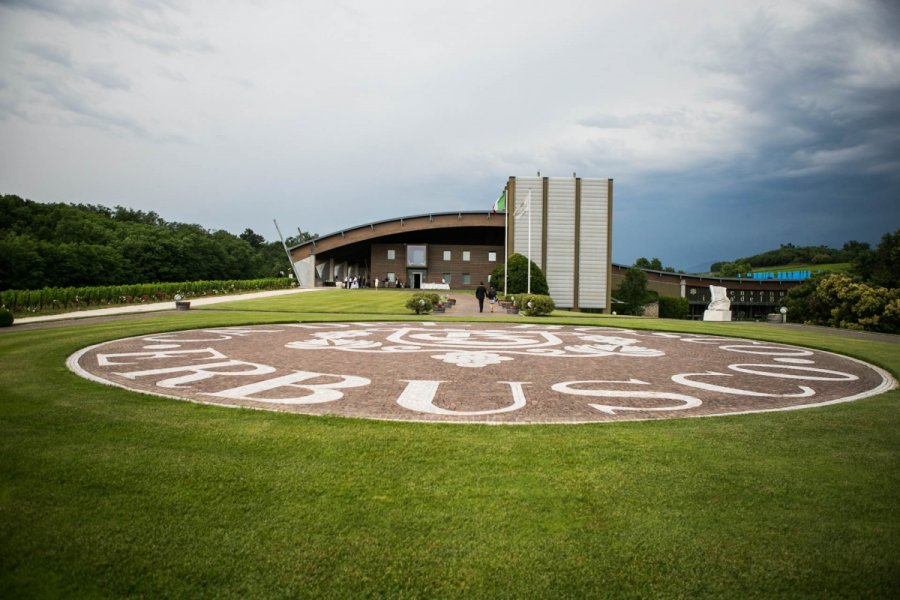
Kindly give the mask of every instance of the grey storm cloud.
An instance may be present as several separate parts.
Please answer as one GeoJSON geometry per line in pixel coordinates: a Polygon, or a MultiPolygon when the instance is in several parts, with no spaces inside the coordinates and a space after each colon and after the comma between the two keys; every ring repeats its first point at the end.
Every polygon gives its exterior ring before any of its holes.
{"type": "Polygon", "coordinates": [[[900,57],[896,42],[896,31],[885,28],[885,22],[896,22],[897,12],[884,3],[861,3],[853,27],[848,27],[846,15],[826,13],[799,31],[781,29],[774,18],[761,15],[745,26],[738,43],[718,45],[717,59],[708,68],[732,75],[738,82],[737,88],[724,96],[742,105],[749,113],[765,115],[766,125],[746,132],[754,138],[753,168],[782,176],[817,174],[820,169],[880,170],[886,161],[895,164],[900,150],[900,77],[896,65],[900,57]],[[895,67],[887,69],[881,68],[892,61],[895,67]]]}
{"type": "Polygon", "coordinates": [[[119,134],[124,133],[154,142],[169,143],[182,143],[186,141],[182,136],[175,134],[169,134],[158,132],[156,128],[125,112],[102,108],[89,100],[85,96],[74,91],[67,86],[55,81],[45,80],[35,84],[34,89],[43,94],[51,103],[64,111],[70,117],[72,121],[80,125],[119,134]]]}
{"type": "Polygon", "coordinates": [[[170,2],[165,0],[130,0],[122,1],[86,0],[0,0],[0,6],[6,6],[11,8],[34,11],[65,20],[75,25],[96,24],[113,24],[123,22],[139,23],[143,25],[158,24],[164,21],[164,11],[179,8],[179,3],[170,2]]]}
{"type": "Polygon", "coordinates": [[[23,52],[69,71],[77,78],[88,80],[102,87],[113,90],[127,90],[131,88],[132,84],[129,78],[121,73],[118,66],[112,63],[98,63],[80,64],[73,60],[71,52],[67,49],[56,45],[41,43],[30,43],[22,46],[23,52]]]}
{"type": "Polygon", "coordinates": [[[787,242],[839,245],[851,238],[874,243],[900,222],[900,2],[865,0],[808,0],[760,4],[729,0],[609,3],[562,0],[550,8],[536,0],[459,3],[422,0],[413,12],[405,2],[246,2],[118,0],[0,0],[0,135],[11,142],[0,148],[0,183],[6,191],[38,200],[125,204],[175,220],[240,231],[249,226],[270,237],[272,217],[322,233],[357,224],[432,210],[487,210],[510,174],[614,178],[614,260],[629,263],[639,256],[655,256],[679,268],[752,254],[787,242]]]}
{"type": "Polygon", "coordinates": [[[682,111],[668,111],[657,113],[642,113],[623,116],[613,115],[597,115],[580,120],[580,124],[586,127],[602,129],[629,129],[641,126],[664,127],[685,125],[689,118],[686,112],[682,111]]]}
{"type": "Polygon", "coordinates": [[[105,30],[124,29],[130,40],[137,44],[146,46],[167,54],[182,52],[208,53],[215,51],[213,45],[206,40],[187,35],[174,23],[173,15],[182,15],[184,11],[183,3],[165,0],[121,0],[117,1],[91,0],[0,0],[0,6],[43,14],[66,22],[75,26],[99,28],[105,30]]]}
{"type": "MultiPolygon", "coordinates": [[[[737,128],[748,151],[721,162],[713,157],[684,174],[646,172],[628,217],[649,236],[665,236],[673,208],[683,214],[713,214],[722,220],[703,234],[717,250],[705,247],[682,248],[686,263],[697,268],[713,260],[738,258],[788,242],[839,245],[855,235],[875,242],[882,232],[900,228],[900,90],[900,50],[897,45],[898,10],[887,3],[870,2],[857,4],[851,27],[846,14],[825,12],[798,29],[787,27],[762,11],[744,26],[738,38],[712,41],[712,59],[701,67],[729,79],[732,85],[713,88],[710,97],[737,105],[747,117],[747,123],[737,128]]],[[[663,127],[677,123],[684,113],[638,114],[625,118],[599,116],[586,121],[590,126],[612,128],[652,124],[663,127]]]]}
{"type": "Polygon", "coordinates": [[[60,66],[72,69],[73,65],[71,53],[68,49],[55,45],[38,42],[32,42],[22,45],[22,50],[27,53],[35,57],[60,66]]]}

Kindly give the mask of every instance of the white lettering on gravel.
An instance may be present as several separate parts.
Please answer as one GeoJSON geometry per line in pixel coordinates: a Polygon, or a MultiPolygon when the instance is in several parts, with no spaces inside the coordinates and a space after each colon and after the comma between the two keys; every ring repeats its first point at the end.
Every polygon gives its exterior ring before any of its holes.
{"type": "Polygon", "coordinates": [[[438,415],[479,416],[511,412],[523,408],[526,404],[526,399],[523,388],[529,382],[497,382],[508,384],[512,390],[513,404],[502,408],[476,411],[458,411],[446,409],[436,406],[434,402],[439,387],[442,381],[419,380],[408,380],[407,385],[396,402],[401,406],[412,411],[438,415]]]}
{"type": "Polygon", "coordinates": [[[590,404],[591,407],[599,411],[612,415],[617,411],[639,411],[644,412],[682,410],[698,407],[703,404],[700,399],[690,396],[676,393],[645,391],[630,391],[595,389],[584,389],[572,387],[578,385],[607,384],[650,385],[650,383],[635,379],[624,381],[593,380],[561,382],[551,386],[552,390],[561,393],[582,396],[612,398],[627,398],[661,400],[674,400],[684,403],[676,406],[648,407],[620,406],[597,404],[590,404]]]}
{"type": "Polygon", "coordinates": [[[98,366],[134,364],[139,360],[152,360],[172,358],[192,358],[195,360],[216,360],[225,359],[228,357],[213,348],[203,348],[205,349],[183,350],[158,350],[138,352],[102,354],[98,352],[98,366]],[[124,358],[130,358],[135,360],[111,360],[114,359],[122,359],[124,358]]]}
{"type": "Polygon", "coordinates": [[[370,384],[371,380],[361,376],[325,374],[302,371],[298,371],[290,374],[214,393],[204,394],[210,396],[240,400],[257,401],[280,404],[315,404],[329,402],[341,399],[344,394],[337,390],[365,386],[370,384]],[[294,390],[303,390],[310,393],[304,395],[286,398],[272,397],[259,397],[255,395],[275,390],[281,388],[288,388],[294,390]],[[297,385],[298,383],[318,378],[339,378],[336,382],[297,385]]]}
{"type": "Polygon", "coordinates": [[[816,392],[811,388],[804,386],[797,386],[801,389],[801,393],[789,394],[774,394],[741,389],[717,385],[688,379],[690,377],[716,376],[729,377],[733,375],[709,371],[701,373],[692,373],[678,374],[671,377],[672,381],[687,386],[708,391],[725,393],[725,394],[756,397],[800,398],[813,396],[816,392]]]}
{"type": "Polygon", "coordinates": [[[166,379],[157,382],[156,386],[166,388],[177,388],[185,384],[191,383],[216,377],[226,377],[260,375],[273,373],[276,369],[271,366],[236,360],[228,360],[220,362],[197,365],[191,365],[154,369],[124,373],[120,372],[115,374],[134,380],[139,377],[145,377],[164,374],[185,372],[190,374],[184,376],[166,379]],[[221,371],[217,369],[231,369],[245,366],[250,368],[239,371],[221,371]]]}

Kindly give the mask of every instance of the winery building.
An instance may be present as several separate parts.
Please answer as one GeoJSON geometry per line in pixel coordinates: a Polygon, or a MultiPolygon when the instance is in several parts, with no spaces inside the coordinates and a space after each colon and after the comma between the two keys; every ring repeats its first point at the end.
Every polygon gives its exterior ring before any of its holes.
{"type": "MultiPolygon", "coordinates": [[[[509,255],[520,253],[539,265],[547,278],[550,294],[558,308],[604,312],[615,311],[611,290],[619,285],[629,267],[611,263],[613,180],[570,177],[510,177],[505,186],[506,212],[464,211],[428,213],[357,225],[303,243],[289,249],[301,287],[334,286],[354,277],[372,287],[377,277],[379,284],[417,288],[446,285],[453,289],[474,289],[482,282],[488,283],[491,272],[509,255]]],[[[709,285],[726,286],[736,319],[765,318],[766,313],[777,312],[788,290],[799,282],[708,277],[647,270],[649,288],[667,296],[688,298],[692,317],[699,318],[710,301],[709,285]]],[[[491,282],[502,292],[503,282],[491,282]]]]}
{"type": "MultiPolygon", "coordinates": [[[[337,285],[352,277],[373,285],[376,278],[383,284],[417,288],[447,284],[453,289],[473,289],[487,280],[495,267],[514,253],[522,254],[540,266],[546,277],[554,302],[561,308],[609,311],[611,303],[612,180],[571,177],[510,177],[505,188],[506,212],[479,211],[435,212],[357,225],[301,244],[289,250],[302,287],[337,285]]],[[[491,282],[502,292],[503,282],[491,282]]]]}

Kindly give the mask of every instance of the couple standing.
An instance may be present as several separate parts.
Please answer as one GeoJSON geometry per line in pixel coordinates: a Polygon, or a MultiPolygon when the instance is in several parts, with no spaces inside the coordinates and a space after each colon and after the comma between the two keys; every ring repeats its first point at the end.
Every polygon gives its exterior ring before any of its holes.
{"type": "Polygon", "coordinates": [[[496,291],[492,284],[488,290],[481,281],[476,289],[475,295],[478,301],[479,307],[479,312],[483,312],[483,308],[485,297],[487,297],[491,306],[490,312],[494,312],[494,306],[496,302],[496,291]]]}

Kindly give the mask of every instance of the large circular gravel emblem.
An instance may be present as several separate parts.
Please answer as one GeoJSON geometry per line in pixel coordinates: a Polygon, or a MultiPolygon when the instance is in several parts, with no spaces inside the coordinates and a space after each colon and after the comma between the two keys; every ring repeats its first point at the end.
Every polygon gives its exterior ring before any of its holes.
{"type": "Polygon", "coordinates": [[[771,343],[720,337],[602,328],[531,324],[394,322],[386,323],[294,324],[207,329],[150,335],[108,342],[81,350],[68,359],[69,368],[86,378],[143,392],[203,403],[303,413],[400,420],[502,423],[573,423],[720,415],[805,408],[855,400],[890,390],[897,384],[885,371],[863,362],[822,351],[771,343]]]}

